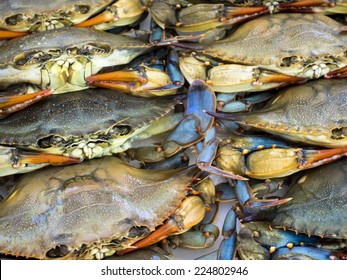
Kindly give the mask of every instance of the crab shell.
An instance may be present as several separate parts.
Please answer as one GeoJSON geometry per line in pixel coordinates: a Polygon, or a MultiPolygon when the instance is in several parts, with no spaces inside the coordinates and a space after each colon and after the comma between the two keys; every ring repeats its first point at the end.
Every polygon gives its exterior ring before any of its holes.
{"type": "Polygon", "coordinates": [[[333,80],[321,79],[321,80],[309,82],[305,84],[284,89],[283,88],[270,103],[262,109],[247,114],[237,113],[231,115],[231,118],[241,125],[250,128],[256,128],[289,140],[327,147],[347,147],[347,89],[345,80],[333,80]]]}
{"type": "Polygon", "coordinates": [[[88,87],[85,79],[91,75],[95,74],[104,67],[120,65],[128,63],[136,57],[150,50],[152,46],[144,41],[126,36],[113,34],[89,28],[67,27],[33,34],[21,38],[15,39],[0,47],[0,88],[5,89],[10,85],[21,83],[29,83],[40,86],[42,88],[54,88],[56,93],[68,92],[74,90],[80,90],[88,87]]]}
{"type": "Polygon", "coordinates": [[[65,155],[80,158],[92,158],[122,152],[117,149],[128,140],[141,132],[155,121],[168,114],[177,102],[169,97],[160,97],[148,99],[132,96],[128,96],[116,91],[105,89],[89,89],[71,93],[67,95],[53,95],[0,121],[0,145],[15,147],[48,153],[65,155]],[[86,149],[90,143],[94,143],[92,149],[86,149]]]}
{"type": "Polygon", "coordinates": [[[23,176],[8,199],[1,203],[0,212],[0,252],[7,254],[44,259],[54,256],[54,247],[64,248],[63,258],[68,259],[73,259],[77,258],[88,259],[94,258],[95,252],[113,252],[127,248],[136,241],[145,237],[171,215],[178,208],[185,197],[188,187],[197,171],[195,166],[177,170],[152,171],[137,169],[126,164],[117,158],[109,157],[67,167],[57,167],[34,172],[23,176]]]}
{"type": "Polygon", "coordinates": [[[0,3],[0,29],[15,31],[40,31],[52,28],[68,26],[79,23],[87,19],[91,16],[102,10],[113,2],[112,0],[55,0],[45,1],[44,6],[40,0],[2,0],[0,3]]]}
{"type": "Polygon", "coordinates": [[[233,33],[225,39],[205,46],[202,52],[207,55],[221,60],[225,63],[239,64],[253,66],[257,66],[262,69],[270,70],[287,75],[311,79],[319,77],[335,69],[344,67],[347,63],[346,53],[347,47],[347,37],[344,32],[340,32],[342,25],[326,16],[319,14],[281,14],[267,15],[253,20],[242,25],[233,33]]]}
{"type": "Polygon", "coordinates": [[[285,197],[292,197],[292,200],[282,205],[278,206],[277,214],[273,222],[273,226],[280,227],[297,232],[324,237],[347,239],[347,214],[345,210],[347,203],[347,159],[345,158],[336,162],[304,172],[297,176],[289,191],[285,197]]]}

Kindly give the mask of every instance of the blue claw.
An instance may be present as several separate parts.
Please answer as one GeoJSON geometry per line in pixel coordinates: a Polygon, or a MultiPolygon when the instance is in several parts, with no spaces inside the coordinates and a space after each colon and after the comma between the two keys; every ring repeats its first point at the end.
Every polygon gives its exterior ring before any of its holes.
{"type": "Polygon", "coordinates": [[[180,70],[179,65],[179,60],[177,52],[175,50],[171,49],[169,52],[168,58],[167,61],[167,71],[171,81],[175,84],[181,86],[184,84],[184,77],[180,70]]]}
{"type": "Polygon", "coordinates": [[[222,260],[228,260],[233,259],[235,258],[236,250],[236,219],[237,221],[236,215],[233,209],[230,209],[226,216],[225,220],[223,225],[222,234],[224,238],[221,243],[218,251],[218,255],[217,259],[222,260]]]}
{"type": "Polygon", "coordinates": [[[234,187],[230,186],[230,184],[226,182],[225,183],[221,183],[215,186],[216,192],[216,200],[222,202],[233,201],[237,199],[234,187]]]}
{"type": "Polygon", "coordinates": [[[235,252],[236,246],[236,232],[229,237],[229,239],[224,239],[221,241],[220,248],[218,251],[217,259],[220,260],[230,260],[235,259],[236,251],[235,252]]]}
{"type": "Polygon", "coordinates": [[[150,38],[150,42],[153,44],[155,44],[161,41],[162,41],[163,35],[164,32],[162,28],[160,28],[158,24],[152,19],[151,18],[150,26],[151,34],[150,38]]]}

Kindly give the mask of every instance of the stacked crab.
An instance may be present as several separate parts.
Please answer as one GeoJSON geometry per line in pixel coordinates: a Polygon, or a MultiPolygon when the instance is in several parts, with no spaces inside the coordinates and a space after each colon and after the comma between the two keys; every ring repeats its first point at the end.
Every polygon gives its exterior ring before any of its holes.
{"type": "Polygon", "coordinates": [[[346,205],[347,171],[344,157],[347,153],[347,84],[347,41],[345,16],[347,7],[345,0],[251,1],[121,1],[49,1],[44,5],[35,0],[5,1],[0,4],[0,38],[4,40],[0,48],[0,174],[2,183],[12,189],[8,198],[1,202],[0,219],[0,253],[30,258],[101,259],[115,254],[133,256],[137,249],[158,244],[167,251],[176,246],[192,248],[212,246],[220,231],[213,221],[219,203],[231,203],[222,231],[224,238],[217,253],[210,256],[222,259],[240,258],[245,259],[321,259],[346,258],[347,218],[344,209],[346,205]],[[194,145],[197,152],[196,164],[189,166],[184,150],[194,145]],[[150,33],[137,28],[148,10],[152,19],[150,33]],[[158,144],[145,147],[142,141],[153,136],[158,144]],[[214,186],[210,176],[219,176],[227,182],[214,186]],[[237,231],[237,218],[242,224],[237,231]]]}

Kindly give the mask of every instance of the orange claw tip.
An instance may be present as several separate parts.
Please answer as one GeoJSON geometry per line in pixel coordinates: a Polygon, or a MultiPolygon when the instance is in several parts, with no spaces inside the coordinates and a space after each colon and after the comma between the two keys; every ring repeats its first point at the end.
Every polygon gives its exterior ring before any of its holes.
{"type": "Polygon", "coordinates": [[[94,75],[87,77],[86,80],[88,84],[93,85],[100,82],[129,82],[138,82],[145,83],[146,79],[142,77],[135,71],[114,71],[116,72],[112,72],[94,75]]]}
{"type": "Polygon", "coordinates": [[[104,12],[88,20],[82,22],[75,25],[73,26],[80,27],[88,27],[107,22],[118,19],[114,17],[112,13],[108,11],[104,11],[104,12]]]}
{"type": "Polygon", "coordinates": [[[180,229],[177,224],[173,219],[169,219],[161,226],[159,228],[143,239],[139,241],[134,244],[129,248],[122,250],[116,252],[117,255],[122,255],[141,248],[152,245],[153,244],[158,242],[172,234],[177,232],[181,230],[180,229]]]}
{"type": "Polygon", "coordinates": [[[80,163],[82,161],[79,159],[65,156],[49,154],[37,154],[26,152],[24,152],[24,153],[20,158],[19,162],[22,164],[24,163],[37,164],[43,164],[48,163],[52,165],[63,165],[80,163]]]}
{"type": "Polygon", "coordinates": [[[50,95],[55,91],[52,89],[47,89],[45,90],[44,90],[33,93],[23,95],[7,96],[0,96],[0,109],[2,109],[6,108],[9,110],[17,111],[26,107],[50,95]],[[13,107],[12,109],[10,108],[13,107]]]}
{"type": "Polygon", "coordinates": [[[0,30],[0,40],[12,39],[13,38],[25,36],[30,34],[26,32],[16,32],[12,31],[0,30]]]}
{"type": "Polygon", "coordinates": [[[286,3],[280,4],[278,8],[280,9],[283,8],[290,8],[311,7],[315,7],[319,6],[328,7],[332,7],[336,5],[337,4],[333,3],[329,0],[303,0],[299,1],[291,3],[286,3]]]}
{"type": "Polygon", "coordinates": [[[284,84],[291,83],[298,83],[307,81],[307,78],[305,78],[293,76],[277,73],[272,74],[267,76],[261,77],[260,76],[259,81],[254,82],[263,83],[286,83],[284,84]]]}
{"type": "Polygon", "coordinates": [[[226,18],[228,18],[236,16],[248,15],[261,12],[267,10],[267,7],[231,7],[227,9],[226,18]]]}
{"type": "Polygon", "coordinates": [[[347,148],[331,148],[333,149],[317,150],[304,150],[305,157],[306,159],[304,163],[303,164],[305,168],[305,164],[306,165],[310,167],[311,165],[313,167],[336,160],[342,157],[347,155],[347,148]]]}
{"type": "Polygon", "coordinates": [[[347,66],[345,66],[345,67],[331,71],[323,76],[326,78],[343,78],[347,77],[347,66]]]}

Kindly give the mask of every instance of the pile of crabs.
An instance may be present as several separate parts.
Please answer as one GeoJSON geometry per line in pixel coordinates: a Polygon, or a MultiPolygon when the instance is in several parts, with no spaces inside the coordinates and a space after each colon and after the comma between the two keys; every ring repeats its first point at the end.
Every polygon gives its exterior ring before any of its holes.
{"type": "Polygon", "coordinates": [[[198,0],[117,0],[56,0],[43,2],[38,0],[2,0],[0,6],[0,184],[8,193],[0,203],[0,252],[2,256],[47,259],[62,259],[145,258],[169,258],[174,247],[205,248],[212,246],[219,235],[224,236],[219,249],[202,259],[347,259],[347,72],[347,0],[246,0],[212,1],[198,0]],[[214,224],[221,203],[230,208],[222,229],[214,224]],[[150,19],[150,31],[141,30],[145,18],[150,19]]]}

